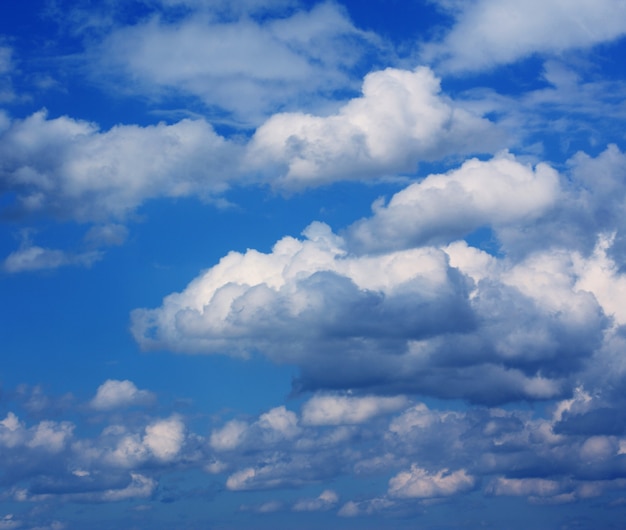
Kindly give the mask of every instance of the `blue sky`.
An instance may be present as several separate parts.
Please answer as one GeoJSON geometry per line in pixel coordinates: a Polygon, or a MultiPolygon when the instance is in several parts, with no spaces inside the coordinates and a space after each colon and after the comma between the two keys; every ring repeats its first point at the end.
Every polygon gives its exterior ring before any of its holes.
{"type": "Polygon", "coordinates": [[[31,0],[0,9],[0,529],[292,529],[621,528],[626,504],[626,74],[626,3],[622,0],[471,0],[382,1],[210,0],[31,0]]]}

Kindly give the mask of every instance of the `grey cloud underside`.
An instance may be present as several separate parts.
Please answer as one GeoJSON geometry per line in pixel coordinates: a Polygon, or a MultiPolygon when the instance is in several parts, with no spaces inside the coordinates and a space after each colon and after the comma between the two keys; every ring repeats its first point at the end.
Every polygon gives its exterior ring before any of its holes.
{"type": "MultiPolygon", "coordinates": [[[[270,253],[231,253],[192,282],[183,292],[167,296],[161,308],[133,312],[133,334],[143,348],[240,356],[259,351],[275,362],[296,364],[302,372],[293,387],[299,391],[354,388],[387,393],[407,392],[493,404],[521,399],[538,400],[567,396],[579,382],[601,385],[600,366],[615,366],[621,326],[626,321],[618,293],[626,293],[626,280],[618,268],[616,243],[623,235],[624,155],[612,146],[594,160],[582,154],[572,160],[569,174],[561,175],[543,164],[533,169],[508,155],[483,162],[471,161],[445,175],[433,175],[395,195],[386,205],[377,205],[371,218],[358,221],[340,237],[318,222],[309,226],[302,241],[284,237],[270,253]],[[500,255],[492,256],[450,236],[463,236],[484,225],[490,226],[500,243],[500,255]],[[415,246],[435,239],[442,246],[415,246]],[[568,226],[574,212],[581,212],[577,223],[568,226]]],[[[616,369],[606,391],[623,379],[624,368],[616,369]]]]}

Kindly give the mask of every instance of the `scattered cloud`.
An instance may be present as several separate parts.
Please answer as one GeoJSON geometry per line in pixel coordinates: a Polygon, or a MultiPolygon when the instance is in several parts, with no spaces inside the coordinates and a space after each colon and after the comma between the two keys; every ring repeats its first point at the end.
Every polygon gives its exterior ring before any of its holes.
{"type": "Polygon", "coordinates": [[[587,48],[619,38],[626,34],[626,5],[620,0],[577,0],[566,3],[556,0],[542,1],[536,0],[520,3],[510,0],[478,0],[474,2],[455,3],[451,12],[456,22],[440,43],[427,43],[422,50],[422,59],[428,61],[438,61],[440,69],[447,72],[458,72],[484,70],[500,65],[514,62],[537,53],[557,55],[572,49],[587,48]]]}
{"type": "Polygon", "coordinates": [[[146,390],[139,390],[132,381],[126,380],[107,380],[99,387],[95,396],[90,403],[91,407],[98,410],[110,410],[129,406],[150,404],[155,399],[154,394],[146,390]]]}

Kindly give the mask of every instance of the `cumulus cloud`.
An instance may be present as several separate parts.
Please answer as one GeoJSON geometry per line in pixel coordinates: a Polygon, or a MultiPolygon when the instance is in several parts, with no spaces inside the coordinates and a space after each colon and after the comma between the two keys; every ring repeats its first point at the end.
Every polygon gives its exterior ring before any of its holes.
{"type": "Polygon", "coordinates": [[[139,390],[132,381],[126,380],[106,380],[98,389],[95,396],[90,403],[91,407],[98,410],[109,410],[136,405],[143,405],[151,403],[154,399],[154,395],[150,392],[146,390],[139,390]]]}
{"type": "Polygon", "coordinates": [[[443,175],[431,175],[395,194],[387,204],[375,204],[374,216],[351,225],[349,235],[355,247],[369,251],[376,251],[417,246],[433,241],[449,241],[466,235],[483,226],[516,225],[536,219],[558,201],[560,194],[558,173],[546,164],[540,164],[533,168],[519,162],[511,154],[503,153],[488,161],[473,159],[466,161],[461,167],[443,175]]]}
{"type": "Polygon", "coordinates": [[[310,425],[333,425],[362,423],[378,415],[394,411],[406,406],[407,400],[404,396],[392,397],[382,397],[370,396],[360,397],[325,395],[318,395],[313,397],[304,404],[302,412],[303,423],[310,425]]]}
{"type": "Polygon", "coordinates": [[[503,146],[504,133],[488,120],[465,109],[459,104],[441,94],[440,82],[428,67],[420,67],[412,71],[390,68],[368,74],[364,79],[361,97],[351,100],[336,113],[329,116],[317,116],[301,113],[288,113],[276,114],[259,127],[253,137],[247,153],[248,164],[253,170],[261,160],[281,173],[280,178],[272,185],[295,189],[327,183],[342,179],[366,179],[414,171],[419,161],[432,161],[451,155],[492,152],[503,146]]]}
{"type": "Polygon", "coordinates": [[[431,43],[423,46],[422,59],[438,61],[442,70],[456,72],[481,70],[516,61],[536,53],[556,55],[571,49],[591,47],[598,44],[614,40],[626,34],[626,4],[620,0],[576,0],[565,3],[558,0],[541,1],[537,0],[520,3],[513,0],[479,0],[475,2],[455,3],[455,9],[452,13],[457,22],[440,43],[431,43]]]}
{"type": "Polygon", "coordinates": [[[389,495],[393,497],[406,498],[429,498],[453,495],[463,491],[467,491],[473,488],[475,479],[463,469],[451,472],[446,469],[432,473],[414,464],[409,471],[402,472],[389,480],[389,495]]]}
{"type": "Polygon", "coordinates": [[[209,442],[211,447],[217,451],[228,451],[243,447],[256,448],[275,444],[283,440],[291,440],[301,432],[297,416],[294,412],[287,410],[283,405],[272,409],[260,416],[258,420],[250,424],[236,419],[227,422],[223,427],[214,430],[211,434],[209,442]]]}
{"type": "Polygon", "coordinates": [[[162,461],[171,461],[178,455],[184,442],[185,438],[184,424],[180,418],[173,417],[168,419],[155,422],[146,427],[143,442],[146,447],[154,454],[156,458],[162,461]]]}
{"type": "MultiPolygon", "coordinates": [[[[271,253],[231,253],[190,283],[184,291],[167,296],[160,308],[133,311],[132,331],[143,349],[164,348],[182,352],[219,353],[241,356],[259,350],[276,362],[296,363],[302,371],[295,388],[301,390],[357,388],[396,393],[411,392],[490,403],[521,399],[541,400],[566,396],[582,381],[589,381],[591,367],[615,363],[623,313],[613,294],[623,290],[624,277],[617,264],[617,235],[606,235],[609,230],[621,234],[624,186],[618,182],[624,164],[622,152],[611,146],[594,160],[577,154],[565,176],[541,163],[532,168],[505,154],[486,161],[472,160],[444,175],[432,175],[396,194],[386,206],[378,205],[371,217],[353,224],[341,237],[319,222],[306,229],[303,240],[288,237],[277,242],[271,253]],[[480,228],[488,227],[501,245],[495,256],[458,239],[480,228]],[[576,230],[561,230],[577,212],[581,212],[576,230]],[[590,172],[606,171],[606,177],[590,180],[590,172]],[[600,200],[611,189],[611,200],[600,200]]],[[[625,374],[624,366],[612,373],[625,374]]]]}
{"type": "Polygon", "coordinates": [[[95,124],[66,117],[48,119],[46,111],[41,111],[21,120],[13,120],[0,135],[0,180],[3,190],[12,190],[17,196],[11,207],[19,215],[43,213],[62,219],[72,219],[84,222],[96,222],[124,218],[147,199],[159,197],[179,197],[194,194],[207,196],[224,190],[227,184],[222,170],[233,165],[230,161],[237,151],[237,147],[216,134],[207,122],[200,120],[184,120],[172,125],[160,124],[144,127],[133,125],[119,125],[102,132],[95,124]]]}

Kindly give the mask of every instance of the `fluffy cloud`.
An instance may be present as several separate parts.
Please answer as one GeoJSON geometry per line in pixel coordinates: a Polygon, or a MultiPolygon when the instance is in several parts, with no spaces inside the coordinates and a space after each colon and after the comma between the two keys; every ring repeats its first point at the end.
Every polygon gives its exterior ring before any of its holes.
{"type": "MultiPolygon", "coordinates": [[[[430,500],[456,496],[478,489],[485,495],[525,497],[535,503],[562,503],[594,498],[607,492],[623,489],[626,482],[626,422],[618,432],[611,426],[581,420],[573,430],[571,421],[613,406],[607,398],[579,387],[571,398],[555,403],[551,416],[544,417],[536,412],[480,407],[465,410],[433,409],[400,396],[384,398],[314,395],[295,412],[277,406],[246,422],[233,420],[215,429],[208,441],[187,430],[180,416],[149,420],[143,427],[120,410],[117,423],[106,426],[100,435],[92,438],[77,438],[74,423],[45,420],[29,427],[11,412],[0,423],[0,454],[5,462],[3,481],[10,485],[1,498],[24,501],[99,503],[148,498],[158,494],[157,475],[180,470],[181,466],[206,470],[222,480],[229,492],[290,488],[346,476],[389,477],[387,489],[372,499],[348,499],[338,512],[342,516],[372,515],[377,513],[400,514],[430,500]],[[311,421],[312,410],[318,410],[331,396],[341,409],[320,421],[311,421]],[[220,460],[215,460],[214,451],[220,452],[220,460]],[[337,421],[352,423],[348,425],[336,425],[337,421]]],[[[263,513],[274,510],[327,511],[338,506],[340,494],[333,489],[286,504],[267,501],[249,509],[263,513]]]]}
{"type": "Polygon", "coordinates": [[[217,108],[240,124],[258,124],[267,113],[318,97],[318,93],[331,93],[335,90],[350,87],[352,83],[351,71],[368,50],[372,36],[355,28],[342,10],[334,3],[320,3],[309,11],[292,11],[288,16],[260,17],[241,16],[232,8],[229,19],[224,20],[224,11],[213,2],[214,9],[191,12],[182,20],[172,23],[166,17],[155,15],[134,25],[113,30],[87,57],[96,65],[99,78],[106,72],[121,85],[156,97],[171,93],[190,94],[197,97],[211,109],[217,108]]]}
{"type": "Polygon", "coordinates": [[[489,121],[465,109],[459,104],[442,95],[439,81],[428,67],[420,67],[412,71],[391,68],[368,74],[363,82],[362,96],[350,101],[335,114],[323,117],[300,113],[284,113],[273,116],[257,130],[251,142],[247,156],[248,164],[253,168],[262,160],[268,165],[276,166],[282,174],[279,180],[271,184],[291,188],[301,188],[330,182],[341,179],[364,179],[414,171],[419,161],[440,159],[446,156],[477,152],[492,152],[502,146],[504,133],[489,121]]]}
{"type": "MultiPolygon", "coordinates": [[[[419,392],[446,398],[464,398],[487,404],[519,399],[541,400],[566,396],[582,381],[594,387],[602,369],[591,368],[618,363],[619,331],[624,315],[613,294],[623,291],[624,276],[618,266],[618,235],[606,235],[607,229],[622,235],[624,186],[618,182],[623,171],[623,154],[612,146],[595,159],[576,156],[566,176],[541,163],[533,168],[506,154],[484,162],[473,160],[444,175],[432,175],[395,195],[386,206],[377,206],[372,217],[355,223],[340,237],[323,224],[313,223],[304,233],[306,239],[283,238],[268,255],[253,251],[231,253],[188,285],[184,291],[167,296],[159,309],[134,311],[132,331],[143,348],[166,348],[181,352],[222,353],[239,356],[259,350],[275,361],[295,363],[302,369],[295,389],[367,389],[386,392],[419,392]],[[493,255],[456,239],[486,225],[501,242],[500,255],[493,255]],[[578,230],[561,230],[575,212],[580,212],[578,230]],[[606,172],[605,178],[589,178],[600,170],[606,172]]],[[[626,372],[622,365],[614,374],[616,386],[626,372]]]]}
{"type": "Polygon", "coordinates": [[[466,470],[459,470],[451,472],[446,469],[433,473],[421,468],[416,465],[412,465],[409,471],[401,472],[390,480],[389,485],[389,493],[391,497],[408,498],[428,498],[455,495],[460,492],[470,490],[474,485],[474,478],[467,474],[466,470]]]}
{"type": "Polygon", "coordinates": [[[144,390],[139,390],[134,383],[128,380],[106,380],[98,389],[96,395],[90,402],[91,407],[98,410],[108,410],[135,405],[141,405],[150,403],[154,400],[154,396],[151,392],[144,390]]]}
{"type": "Polygon", "coordinates": [[[184,442],[185,438],[184,425],[180,418],[173,417],[168,419],[155,422],[147,426],[145,430],[146,433],[143,440],[144,445],[152,452],[156,458],[162,461],[171,461],[178,455],[184,442]]]}
{"type": "Polygon", "coordinates": [[[243,447],[257,448],[268,445],[272,445],[284,440],[292,439],[299,434],[301,430],[298,424],[298,419],[295,413],[286,409],[283,405],[273,409],[261,415],[257,421],[251,424],[236,419],[228,422],[222,427],[213,431],[210,437],[210,446],[217,451],[228,451],[243,447]]]}
{"type": "Polygon", "coordinates": [[[540,164],[534,169],[517,161],[514,156],[505,153],[487,161],[469,160],[460,167],[444,175],[431,175],[419,182],[412,184],[392,197],[388,204],[376,204],[373,217],[356,223],[350,227],[349,233],[353,246],[368,251],[374,251],[417,246],[433,241],[446,241],[464,236],[485,225],[497,226],[524,223],[537,218],[556,203],[560,195],[558,173],[545,164],[540,164]]]}
{"type": "Polygon", "coordinates": [[[64,219],[93,222],[116,218],[123,219],[147,199],[158,197],[177,197],[195,194],[208,196],[224,190],[227,177],[221,174],[223,169],[232,166],[231,160],[238,149],[215,133],[209,124],[201,120],[184,120],[172,125],[162,123],[152,126],[119,125],[107,131],[100,131],[95,124],[64,117],[48,119],[45,111],[40,111],[22,120],[14,120],[0,135],[0,179],[3,190],[14,190],[17,200],[10,206],[21,214],[44,213],[64,219]]]}
{"type": "Polygon", "coordinates": [[[576,0],[568,2],[557,0],[542,1],[534,0],[521,3],[510,0],[478,0],[474,2],[454,3],[456,23],[440,44],[427,44],[423,50],[423,58],[427,60],[438,60],[442,69],[449,71],[467,71],[486,69],[521,59],[535,53],[558,54],[573,48],[584,48],[619,38],[626,33],[626,4],[620,0],[576,0]]]}

